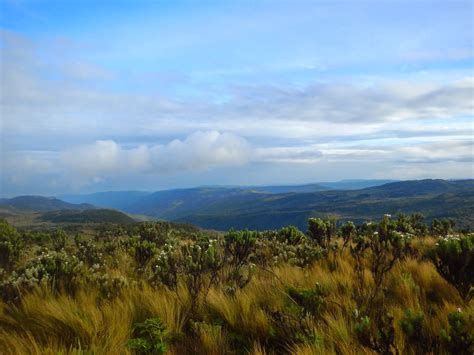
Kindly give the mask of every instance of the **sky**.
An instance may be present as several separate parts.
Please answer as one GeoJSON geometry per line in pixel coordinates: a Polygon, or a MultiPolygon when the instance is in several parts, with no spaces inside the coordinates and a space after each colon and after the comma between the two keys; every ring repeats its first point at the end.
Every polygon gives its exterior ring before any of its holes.
{"type": "Polygon", "coordinates": [[[66,1],[0,0],[0,195],[40,194],[49,195],[116,190],[155,190],[206,185],[295,184],[346,179],[372,179],[473,178],[474,80],[474,6],[472,1],[355,1],[243,1],[170,1],[66,1]]]}

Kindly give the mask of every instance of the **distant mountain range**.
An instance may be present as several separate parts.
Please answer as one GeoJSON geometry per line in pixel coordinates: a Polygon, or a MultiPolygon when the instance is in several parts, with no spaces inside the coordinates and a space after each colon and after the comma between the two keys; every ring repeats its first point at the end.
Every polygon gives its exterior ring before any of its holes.
{"type": "MultiPolygon", "coordinates": [[[[117,209],[129,214],[143,215],[158,219],[189,223],[208,229],[226,230],[230,228],[273,229],[292,224],[304,230],[310,216],[333,216],[341,220],[352,220],[356,222],[378,219],[385,213],[392,214],[422,212],[428,221],[434,218],[453,218],[459,227],[474,229],[474,180],[422,180],[389,182],[381,181],[350,181],[289,186],[204,187],[150,192],[131,191],[62,196],[63,201],[59,199],[29,196],[0,200],[0,205],[11,206],[18,209],[45,212],[61,210],[88,210],[97,206],[117,209]],[[368,184],[372,186],[354,189],[358,186],[365,186],[368,184]]],[[[68,212],[59,214],[61,220],[78,221],[88,215],[68,212]]],[[[111,213],[95,213],[94,217],[89,216],[88,220],[99,221],[101,216],[109,220],[126,220],[123,216],[111,217],[111,213]]],[[[58,214],[50,213],[48,219],[53,222],[58,214]]]]}
{"type": "Polygon", "coordinates": [[[191,223],[201,227],[222,230],[231,228],[268,229],[278,228],[290,224],[305,229],[309,216],[334,216],[342,220],[352,220],[358,222],[379,218],[386,213],[392,214],[421,212],[429,219],[447,217],[454,219],[460,227],[474,228],[474,180],[453,181],[433,180],[396,182],[357,190],[330,190],[310,192],[271,193],[254,190],[230,188],[202,188],[162,191],[147,195],[126,208],[126,212],[141,214],[168,220],[191,223]]]}
{"type": "Polygon", "coordinates": [[[196,190],[209,191],[209,190],[222,191],[226,194],[232,190],[237,191],[247,190],[245,191],[263,192],[275,194],[288,193],[305,193],[329,190],[337,189],[338,190],[354,190],[368,187],[379,186],[396,180],[343,180],[335,182],[326,182],[297,185],[240,186],[205,186],[187,189],[176,189],[153,192],[137,191],[116,191],[100,192],[88,194],[70,194],[57,196],[60,199],[74,204],[87,203],[95,206],[119,209],[128,209],[133,205],[139,205],[144,197],[158,193],[169,197],[174,195],[181,196],[187,191],[192,192],[196,190]]]}
{"type": "Polygon", "coordinates": [[[7,206],[13,209],[25,212],[44,212],[60,210],[83,210],[92,208],[96,208],[94,206],[88,203],[81,203],[77,204],[66,202],[57,198],[53,197],[33,196],[20,196],[9,199],[4,198],[0,199],[0,206],[7,206]]]}

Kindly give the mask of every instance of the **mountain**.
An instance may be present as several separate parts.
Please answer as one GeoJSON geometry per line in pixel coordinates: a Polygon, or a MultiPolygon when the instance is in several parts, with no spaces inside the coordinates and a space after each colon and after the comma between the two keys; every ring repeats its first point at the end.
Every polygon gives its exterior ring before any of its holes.
{"type": "Polygon", "coordinates": [[[335,216],[342,220],[353,220],[358,222],[378,218],[385,213],[393,214],[421,212],[429,219],[445,217],[453,218],[461,228],[474,228],[474,180],[444,181],[446,180],[425,180],[397,182],[356,190],[334,190],[303,193],[290,193],[276,194],[236,188],[201,188],[163,191],[144,196],[133,205],[126,208],[127,212],[142,214],[170,220],[195,224],[202,227],[223,230],[232,228],[271,229],[293,224],[305,230],[308,217],[314,216],[335,216]]]}
{"type": "Polygon", "coordinates": [[[45,212],[59,210],[83,210],[96,208],[92,205],[84,203],[78,204],[74,204],[63,201],[53,197],[31,196],[19,196],[9,199],[0,199],[0,205],[7,208],[16,210],[22,212],[45,212]]]}
{"type": "Polygon", "coordinates": [[[39,217],[40,220],[55,223],[103,223],[126,224],[135,222],[135,220],[126,214],[119,211],[107,209],[93,209],[89,210],[68,210],[52,211],[44,213],[39,217]]]}
{"type": "Polygon", "coordinates": [[[86,203],[94,205],[100,207],[112,208],[117,209],[123,209],[130,205],[135,203],[141,198],[150,194],[150,192],[138,191],[110,191],[106,192],[99,192],[90,194],[72,195],[63,195],[58,197],[67,202],[76,204],[81,203],[86,203]]]}
{"type": "Polygon", "coordinates": [[[328,190],[332,189],[331,187],[320,185],[322,184],[307,184],[303,185],[286,185],[264,186],[243,186],[239,189],[252,190],[262,192],[272,193],[277,194],[284,193],[288,193],[292,192],[297,193],[312,192],[328,190]]]}
{"type": "Polygon", "coordinates": [[[321,182],[317,184],[320,186],[326,188],[341,190],[353,190],[371,187],[383,185],[389,183],[396,182],[396,180],[378,180],[350,179],[348,180],[343,180],[335,182],[321,182]]]}
{"type": "Polygon", "coordinates": [[[219,212],[223,207],[227,210],[231,209],[233,204],[240,206],[265,196],[272,196],[272,194],[237,188],[204,187],[206,188],[196,188],[159,191],[143,197],[131,205],[123,209],[127,212],[146,215],[171,220],[177,218],[203,210],[219,212]]]}
{"type": "Polygon", "coordinates": [[[305,193],[338,189],[348,190],[381,185],[393,181],[391,180],[343,180],[336,182],[315,183],[298,185],[276,185],[254,186],[205,186],[196,188],[184,189],[176,189],[153,192],[137,191],[116,191],[100,192],[88,194],[70,194],[57,196],[59,199],[71,203],[87,203],[95,206],[114,209],[139,211],[142,208],[136,206],[143,204],[142,197],[146,201],[148,195],[150,200],[157,201],[162,197],[167,200],[174,198],[180,199],[185,194],[189,193],[192,194],[199,190],[208,192],[213,191],[218,195],[238,192],[240,193],[244,190],[255,192],[276,194],[289,193],[305,193]]]}

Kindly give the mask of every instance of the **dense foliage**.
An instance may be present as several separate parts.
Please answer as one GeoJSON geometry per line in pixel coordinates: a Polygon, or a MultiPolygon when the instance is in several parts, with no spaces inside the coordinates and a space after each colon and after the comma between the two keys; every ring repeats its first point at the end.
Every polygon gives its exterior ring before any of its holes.
{"type": "Polygon", "coordinates": [[[473,290],[474,234],[452,234],[454,226],[451,221],[435,221],[427,227],[420,215],[390,217],[386,215],[378,222],[368,222],[358,225],[348,222],[338,226],[335,220],[310,218],[306,234],[291,225],[280,230],[259,232],[246,230],[217,233],[162,222],[88,228],[73,236],[60,229],[52,231],[19,231],[5,222],[0,222],[0,347],[6,353],[59,353],[216,354],[225,353],[280,354],[284,353],[417,354],[471,354],[474,350],[474,319],[473,290]]]}

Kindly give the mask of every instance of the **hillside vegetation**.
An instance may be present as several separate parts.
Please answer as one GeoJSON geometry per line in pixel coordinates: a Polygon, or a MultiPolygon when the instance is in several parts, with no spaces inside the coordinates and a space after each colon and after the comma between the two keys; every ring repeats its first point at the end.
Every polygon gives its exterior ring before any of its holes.
{"type": "Polygon", "coordinates": [[[313,218],[308,220],[305,234],[293,226],[269,231],[229,231],[225,233],[205,232],[193,227],[162,222],[88,227],[86,233],[70,235],[60,229],[49,232],[35,231],[18,231],[6,222],[0,222],[0,347],[2,354],[322,354],[471,354],[474,350],[474,233],[455,234],[451,220],[435,220],[427,227],[420,215],[390,217],[386,214],[378,223],[369,222],[356,225],[349,221],[337,228],[334,220],[313,218]]]}
{"type": "Polygon", "coordinates": [[[9,199],[0,199],[0,207],[7,207],[12,208],[18,211],[27,212],[44,212],[60,210],[66,210],[70,209],[77,210],[82,210],[94,208],[94,206],[86,203],[75,204],[71,203],[65,202],[59,199],[51,197],[35,196],[20,196],[9,199]]]}
{"type": "Polygon", "coordinates": [[[49,221],[55,223],[111,223],[118,224],[131,223],[135,222],[134,219],[119,211],[106,209],[91,209],[82,211],[70,210],[53,211],[42,214],[40,219],[44,221],[49,221]]]}
{"type": "Polygon", "coordinates": [[[164,191],[154,193],[144,197],[123,209],[128,212],[152,216],[167,220],[191,223],[206,228],[221,230],[247,228],[261,230],[281,228],[289,224],[294,225],[301,229],[305,229],[308,218],[315,217],[335,217],[343,221],[351,220],[358,223],[380,217],[380,211],[391,214],[421,212],[430,221],[437,218],[452,218],[460,228],[474,229],[474,180],[447,181],[443,180],[420,180],[397,182],[356,190],[337,190],[291,193],[272,193],[246,189],[202,188],[164,191]]]}

